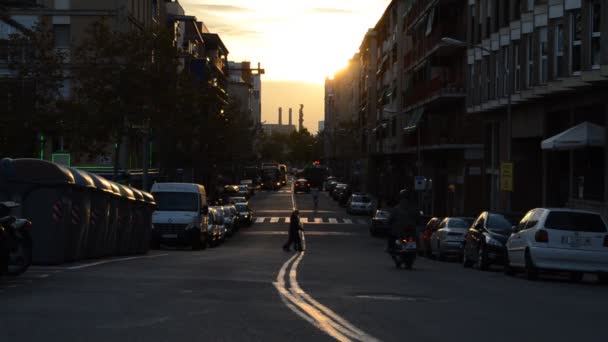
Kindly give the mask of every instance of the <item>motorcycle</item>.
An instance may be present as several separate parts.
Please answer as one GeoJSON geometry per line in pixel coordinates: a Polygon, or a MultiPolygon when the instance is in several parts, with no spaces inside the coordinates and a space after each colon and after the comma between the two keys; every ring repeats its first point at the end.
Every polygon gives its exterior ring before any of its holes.
{"type": "Polygon", "coordinates": [[[394,245],[390,248],[388,250],[389,255],[391,256],[397,268],[401,268],[401,265],[405,265],[405,269],[412,269],[417,253],[416,241],[415,237],[407,237],[405,238],[399,238],[394,240],[394,245]]]}
{"type": "Polygon", "coordinates": [[[16,276],[22,274],[28,269],[32,262],[32,241],[30,231],[32,224],[28,219],[19,219],[9,215],[11,209],[19,206],[19,204],[12,202],[0,202],[0,275],[6,274],[12,276],[16,276]]]}

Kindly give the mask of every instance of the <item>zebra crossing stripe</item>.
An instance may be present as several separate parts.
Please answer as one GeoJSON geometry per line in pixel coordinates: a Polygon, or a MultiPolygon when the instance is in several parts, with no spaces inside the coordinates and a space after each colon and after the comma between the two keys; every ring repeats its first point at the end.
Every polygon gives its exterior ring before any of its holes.
{"type": "Polygon", "coordinates": [[[330,218],[328,219],[329,223],[335,224],[338,223],[336,219],[334,218],[330,218]]]}
{"type": "Polygon", "coordinates": [[[290,217],[287,217],[283,220],[285,220],[285,223],[290,223],[290,217]]]}
{"type": "Polygon", "coordinates": [[[277,223],[279,222],[279,218],[277,217],[273,217],[271,218],[270,219],[270,223],[277,223]]]}
{"type": "Polygon", "coordinates": [[[257,217],[255,222],[258,223],[263,223],[265,219],[266,218],[261,217],[257,217]]]}
{"type": "MultiPolygon", "coordinates": [[[[310,217],[301,217],[301,222],[305,224],[350,224],[365,225],[370,223],[369,219],[361,218],[332,218],[310,217]]],[[[255,223],[290,224],[290,217],[257,217],[255,223]]]]}
{"type": "Polygon", "coordinates": [[[352,224],[352,220],[350,219],[343,219],[343,222],[346,224],[352,224]]]}

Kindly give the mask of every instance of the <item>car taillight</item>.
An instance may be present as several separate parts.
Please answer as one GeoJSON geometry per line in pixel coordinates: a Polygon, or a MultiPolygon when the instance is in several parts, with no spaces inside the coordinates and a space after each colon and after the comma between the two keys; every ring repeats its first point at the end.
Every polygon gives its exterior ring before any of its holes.
{"type": "Polygon", "coordinates": [[[547,230],[541,229],[537,231],[535,235],[535,241],[538,242],[543,242],[545,243],[549,241],[549,238],[547,230]]]}
{"type": "Polygon", "coordinates": [[[306,185],[309,187],[312,185],[309,183],[306,185]]]}
{"type": "Polygon", "coordinates": [[[32,227],[32,222],[28,220],[29,221],[26,221],[23,227],[28,230],[30,230],[32,227]]]}
{"type": "Polygon", "coordinates": [[[604,247],[608,247],[608,235],[606,235],[604,239],[603,247],[604,245],[604,247]]]}

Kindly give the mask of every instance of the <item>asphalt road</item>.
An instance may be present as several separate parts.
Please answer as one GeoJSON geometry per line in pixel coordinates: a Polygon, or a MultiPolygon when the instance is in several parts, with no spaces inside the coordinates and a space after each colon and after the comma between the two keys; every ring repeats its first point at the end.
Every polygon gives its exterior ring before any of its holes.
{"type": "Polygon", "coordinates": [[[418,258],[412,271],[395,269],[389,257],[384,253],[385,241],[368,236],[367,218],[349,216],[322,192],[318,211],[313,211],[311,195],[282,192],[259,192],[250,202],[261,222],[243,230],[220,247],[194,252],[187,250],[160,250],[143,257],[93,260],[55,267],[34,267],[17,279],[0,279],[0,341],[329,341],[333,340],[432,341],[606,341],[604,325],[608,316],[608,287],[597,284],[594,277],[586,277],[583,283],[572,283],[563,275],[553,275],[532,283],[520,277],[505,277],[500,270],[485,272],[463,268],[458,262],[441,262],[418,258]],[[286,222],[294,204],[301,210],[305,224],[307,251],[302,254],[283,252],[280,247],[286,239],[286,222]]]}

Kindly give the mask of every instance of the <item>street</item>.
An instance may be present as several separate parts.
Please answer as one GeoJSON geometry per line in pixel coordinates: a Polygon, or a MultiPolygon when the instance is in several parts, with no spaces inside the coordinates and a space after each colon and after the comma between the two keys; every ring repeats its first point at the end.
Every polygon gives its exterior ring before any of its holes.
{"type": "Polygon", "coordinates": [[[457,262],[440,262],[418,257],[412,271],[397,270],[384,251],[385,240],[369,237],[368,226],[369,218],[349,215],[325,194],[321,193],[318,212],[314,212],[311,194],[294,194],[285,187],[279,192],[258,192],[249,202],[259,220],[220,247],[199,251],[164,249],[153,251],[145,256],[92,260],[52,267],[34,266],[20,277],[0,279],[0,327],[5,341],[171,341],[192,340],[215,341],[326,341],[336,340],[387,341],[533,341],[606,341],[602,328],[608,314],[608,287],[600,285],[590,276],[580,283],[574,283],[559,275],[547,276],[536,282],[527,281],[522,277],[506,277],[499,267],[487,272],[464,268],[457,262]],[[287,238],[287,219],[294,205],[300,210],[306,233],[307,250],[302,254],[283,252],[281,246],[287,238]]]}

